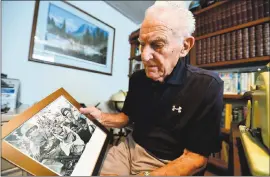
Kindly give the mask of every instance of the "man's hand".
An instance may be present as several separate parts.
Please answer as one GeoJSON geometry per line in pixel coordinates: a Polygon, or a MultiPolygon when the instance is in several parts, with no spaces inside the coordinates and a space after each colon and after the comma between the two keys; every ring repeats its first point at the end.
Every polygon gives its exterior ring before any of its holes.
{"type": "Polygon", "coordinates": [[[80,107],[80,111],[83,115],[84,114],[91,119],[96,118],[94,119],[98,119],[98,120],[102,118],[102,113],[98,108],[91,106],[93,107],[81,108],[80,107]]]}
{"type": "Polygon", "coordinates": [[[104,113],[102,112],[98,109],[94,107],[88,107],[86,108],[80,108],[80,112],[83,114],[84,114],[90,119],[96,119],[102,124],[106,127],[113,128],[121,128],[125,126],[128,122],[129,120],[127,116],[123,113],[114,114],[104,113]]]}

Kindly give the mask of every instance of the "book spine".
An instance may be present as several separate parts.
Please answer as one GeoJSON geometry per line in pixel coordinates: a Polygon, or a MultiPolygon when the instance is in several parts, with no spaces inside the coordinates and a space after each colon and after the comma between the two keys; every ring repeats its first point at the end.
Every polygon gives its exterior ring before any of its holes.
{"type": "Polygon", "coordinates": [[[209,14],[208,18],[209,22],[208,27],[208,33],[214,32],[213,31],[213,11],[210,11],[209,14]]]}
{"type": "Polygon", "coordinates": [[[215,58],[216,50],[215,52],[216,48],[216,42],[215,37],[214,35],[211,39],[211,63],[214,63],[215,62],[215,58]]]}
{"type": "Polygon", "coordinates": [[[269,56],[270,54],[270,32],[269,23],[264,23],[263,28],[263,39],[264,47],[263,46],[264,50],[263,48],[264,54],[264,56],[269,56]]]}
{"type": "Polygon", "coordinates": [[[231,33],[227,33],[225,34],[226,36],[225,35],[226,39],[225,50],[226,54],[226,61],[232,60],[231,59],[231,33]]]}
{"type": "Polygon", "coordinates": [[[251,58],[254,58],[256,55],[256,50],[255,35],[255,26],[253,26],[249,28],[249,54],[251,58]]]}
{"type": "Polygon", "coordinates": [[[200,23],[199,16],[198,16],[196,17],[195,18],[196,22],[195,29],[195,34],[197,38],[199,35],[199,31],[200,23]]]}
{"type": "Polygon", "coordinates": [[[236,32],[234,31],[232,31],[231,36],[231,58],[232,60],[236,60],[236,32]]]}
{"type": "Polygon", "coordinates": [[[263,36],[262,25],[257,25],[255,28],[255,32],[256,38],[255,36],[256,40],[256,56],[261,57],[259,56],[263,56],[263,36]]]}
{"type": "Polygon", "coordinates": [[[206,64],[206,56],[207,58],[206,51],[207,46],[206,43],[206,39],[203,39],[202,42],[202,63],[205,64],[206,64]]]}
{"type": "Polygon", "coordinates": [[[217,30],[221,30],[222,28],[222,11],[220,10],[218,11],[217,12],[217,30]]]}
{"type": "Polygon", "coordinates": [[[237,20],[236,5],[236,1],[232,1],[231,10],[232,25],[235,26],[237,25],[237,20]]]}
{"type": "Polygon", "coordinates": [[[230,4],[226,6],[226,19],[227,27],[231,27],[232,25],[232,19],[231,12],[231,8],[230,4]]]}
{"type": "Polygon", "coordinates": [[[245,0],[241,1],[241,12],[242,22],[245,23],[248,21],[247,17],[248,19],[247,10],[247,2],[248,1],[245,0]]]}
{"type": "Polygon", "coordinates": [[[264,16],[264,0],[257,0],[258,2],[258,18],[263,18],[264,16]]]}
{"type": "Polygon", "coordinates": [[[220,43],[221,44],[220,47],[220,58],[221,56],[220,60],[222,61],[225,61],[225,34],[221,34],[221,38],[220,43]]]}
{"type": "Polygon", "coordinates": [[[251,0],[247,0],[247,19],[248,21],[252,21],[253,20],[252,7],[252,1],[251,0]]]}
{"type": "Polygon", "coordinates": [[[263,4],[264,8],[264,17],[269,17],[270,16],[269,12],[270,10],[269,10],[270,8],[270,4],[269,0],[264,0],[264,6],[263,4]]]}
{"type": "Polygon", "coordinates": [[[242,22],[242,15],[241,11],[242,13],[241,8],[241,2],[243,1],[237,1],[236,3],[236,7],[237,21],[237,25],[242,24],[243,20],[242,22]]]}
{"type": "Polygon", "coordinates": [[[242,35],[242,30],[241,29],[236,31],[237,35],[237,59],[242,59],[243,57],[243,50],[242,35]]]}
{"type": "Polygon", "coordinates": [[[226,6],[223,6],[222,9],[222,14],[221,19],[222,17],[221,22],[221,27],[222,25],[221,29],[227,28],[226,17],[226,6]]]}
{"type": "Polygon", "coordinates": [[[202,62],[201,50],[202,46],[201,41],[202,40],[197,41],[196,48],[196,53],[197,65],[200,65],[202,62]]]}
{"type": "Polygon", "coordinates": [[[213,12],[213,18],[212,16],[213,20],[213,31],[217,31],[217,9],[214,9],[213,12]]]}
{"type": "Polygon", "coordinates": [[[253,20],[257,20],[259,18],[258,15],[259,17],[258,7],[259,3],[258,5],[259,1],[257,0],[252,0],[253,14],[253,20]]]}
{"type": "Polygon", "coordinates": [[[208,27],[209,23],[209,14],[207,14],[209,13],[205,14],[205,17],[204,24],[205,22],[204,26],[205,24],[204,30],[204,34],[210,33],[209,32],[209,25],[208,27]]]}
{"type": "Polygon", "coordinates": [[[232,116],[232,104],[225,104],[225,129],[226,129],[230,130],[231,126],[232,116]]]}
{"type": "Polygon", "coordinates": [[[216,38],[216,44],[215,42],[216,46],[215,52],[216,51],[215,57],[215,61],[218,62],[220,61],[220,35],[217,35],[216,38]]]}
{"type": "Polygon", "coordinates": [[[205,62],[210,63],[211,63],[211,38],[207,38],[207,61],[205,62]]]}
{"type": "Polygon", "coordinates": [[[243,58],[249,58],[249,39],[248,36],[249,38],[248,32],[248,28],[244,28],[246,29],[243,29],[243,58]]]}

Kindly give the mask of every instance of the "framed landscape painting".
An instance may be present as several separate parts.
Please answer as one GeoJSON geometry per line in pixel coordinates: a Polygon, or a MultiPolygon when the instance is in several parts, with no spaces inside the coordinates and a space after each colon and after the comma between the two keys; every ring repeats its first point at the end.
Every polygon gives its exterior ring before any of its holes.
{"type": "Polygon", "coordinates": [[[110,75],[112,75],[115,29],[109,25],[101,21],[82,10],[67,2],[61,1],[37,1],[35,8],[32,32],[30,44],[29,56],[29,60],[32,61],[78,69],[94,72],[110,75]]]}
{"type": "Polygon", "coordinates": [[[2,158],[3,158],[31,174],[38,176],[51,176],[55,175],[64,176],[85,176],[98,175],[101,164],[108,145],[111,138],[110,132],[96,120],[89,119],[79,111],[80,105],[77,101],[62,88],[37,103],[2,126],[2,158]]]}

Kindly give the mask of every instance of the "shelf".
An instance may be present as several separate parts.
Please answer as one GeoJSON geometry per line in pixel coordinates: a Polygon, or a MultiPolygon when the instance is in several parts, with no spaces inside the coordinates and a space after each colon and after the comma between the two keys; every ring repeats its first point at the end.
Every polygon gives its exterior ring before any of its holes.
{"type": "Polygon", "coordinates": [[[242,24],[228,28],[224,29],[211,33],[201,36],[197,37],[194,38],[197,40],[199,40],[207,38],[218,35],[226,33],[240,29],[248,27],[257,25],[263,23],[268,22],[270,21],[270,17],[264,17],[266,18],[262,18],[257,20],[252,21],[242,24]]]}
{"type": "Polygon", "coordinates": [[[266,62],[270,62],[270,56],[261,56],[263,57],[259,57],[244,59],[233,60],[220,62],[206,64],[196,65],[197,67],[204,68],[209,68],[218,67],[223,66],[221,67],[227,66],[241,64],[250,63],[261,62],[265,61],[266,62]]]}
{"type": "Polygon", "coordinates": [[[209,6],[200,10],[196,11],[192,14],[197,15],[198,15],[211,9],[226,3],[230,1],[231,0],[225,0],[223,1],[217,2],[212,5],[209,6]]]}
{"type": "Polygon", "coordinates": [[[243,99],[243,95],[233,94],[224,94],[223,98],[226,99],[243,99]]]}

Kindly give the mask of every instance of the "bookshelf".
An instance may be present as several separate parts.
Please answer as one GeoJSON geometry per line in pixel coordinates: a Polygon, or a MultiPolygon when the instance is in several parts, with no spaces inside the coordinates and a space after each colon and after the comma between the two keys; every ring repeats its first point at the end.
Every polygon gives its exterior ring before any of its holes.
{"type": "Polygon", "coordinates": [[[237,1],[227,0],[218,2],[206,8],[193,12],[196,19],[196,27],[195,36],[196,42],[190,53],[190,63],[195,66],[208,69],[225,68],[234,68],[246,66],[264,65],[270,62],[270,49],[269,24],[270,20],[269,13],[269,0],[261,0],[251,1],[253,0],[237,1]]]}
{"type": "Polygon", "coordinates": [[[224,96],[224,99],[237,99],[235,100],[243,99],[243,95],[231,94],[224,94],[223,98],[224,96]]]}

